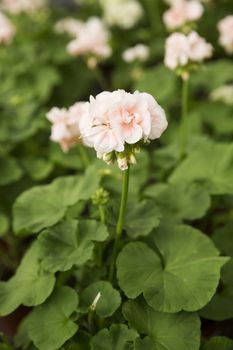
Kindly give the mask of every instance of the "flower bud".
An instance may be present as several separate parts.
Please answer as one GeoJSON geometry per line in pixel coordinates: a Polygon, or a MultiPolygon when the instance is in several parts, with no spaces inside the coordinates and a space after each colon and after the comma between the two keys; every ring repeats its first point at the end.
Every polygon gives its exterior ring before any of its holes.
{"type": "Polygon", "coordinates": [[[90,307],[90,309],[91,311],[95,311],[96,309],[97,304],[101,296],[101,295],[100,291],[96,296],[93,302],[90,307]]]}
{"type": "Polygon", "coordinates": [[[105,205],[109,200],[109,193],[105,190],[103,188],[99,188],[94,194],[92,197],[92,203],[95,205],[105,205]]]}
{"type": "Polygon", "coordinates": [[[118,157],[117,160],[118,165],[121,170],[123,171],[128,169],[128,164],[127,159],[125,156],[124,158],[118,157]]]}

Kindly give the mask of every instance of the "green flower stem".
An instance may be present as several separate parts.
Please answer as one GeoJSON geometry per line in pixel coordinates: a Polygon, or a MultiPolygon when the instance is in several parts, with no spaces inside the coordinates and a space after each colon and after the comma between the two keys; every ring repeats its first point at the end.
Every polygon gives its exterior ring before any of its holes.
{"type": "Polygon", "coordinates": [[[86,152],[82,144],[79,144],[78,147],[80,156],[82,160],[83,165],[86,167],[88,167],[90,164],[90,162],[86,152]]]}
{"type": "Polygon", "coordinates": [[[99,66],[98,65],[94,68],[95,76],[100,86],[103,90],[107,90],[108,91],[110,89],[109,84],[103,73],[103,72],[99,66]]]}
{"type": "Polygon", "coordinates": [[[105,224],[105,213],[104,206],[100,204],[99,207],[100,220],[102,224],[105,224]]]}
{"type": "Polygon", "coordinates": [[[188,79],[182,79],[182,112],[181,117],[180,136],[180,154],[182,158],[186,153],[187,149],[188,131],[188,122],[187,118],[188,108],[188,79]]]}
{"type": "Polygon", "coordinates": [[[115,241],[114,243],[112,256],[110,264],[109,277],[109,279],[110,283],[113,279],[115,270],[116,259],[123,230],[123,227],[125,214],[127,202],[128,193],[129,181],[130,167],[128,167],[128,169],[124,171],[123,180],[123,181],[120,210],[119,215],[115,236],[115,241]]]}

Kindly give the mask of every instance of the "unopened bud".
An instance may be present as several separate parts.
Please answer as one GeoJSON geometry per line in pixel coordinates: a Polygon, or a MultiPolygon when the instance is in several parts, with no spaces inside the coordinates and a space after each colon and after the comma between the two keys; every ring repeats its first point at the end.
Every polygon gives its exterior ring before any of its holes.
{"type": "Polygon", "coordinates": [[[91,312],[92,311],[95,311],[96,309],[97,304],[101,296],[101,294],[99,291],[95,298],[93,302],[90,307],[91,312]]]}
{"type": "Polygon", "coordinates": [[[123,171],[128,169],[128,164],[127,159],[125,156],[124,158],[118,157],[117,160],[118,165],[121,170],[123,171]]]}
{"type": "Polygon", "coordinates": [[[92,56],[93,57],[89,57],[87,60],[87,65],[89,69],[94,70],[97,66],[98,63],[96,58],[92,56]]]}
{"type": "Polygon", "coordinates": [[[133,165],[137,163],[136,158],[134,155],[135,154],[130,154],[129,161],[129,163],[133,165]]]}
{"type": "Polygon", "coordinates": [[[110,153],[105,153],[103,156],[103,160],[109,165],[113,163],[113,152],[108,152],[110,153]]]}
{"type": "Polygon", "coordinates": [[[94,194],[92,197],[92,203],[95,205],[103,205],[107,204],[107,203],[109,200],[109,193],[105,190],[103,188],[99,188],[94,194]]]}

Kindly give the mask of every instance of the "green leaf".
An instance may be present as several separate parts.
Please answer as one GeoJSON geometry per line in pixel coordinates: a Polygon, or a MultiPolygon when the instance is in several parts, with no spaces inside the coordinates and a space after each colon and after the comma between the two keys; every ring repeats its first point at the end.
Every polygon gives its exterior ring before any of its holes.
{"type": "Polygon", "coordinates": [[[14,230],[16,234],[32,233],[40,231],[44,228],[52,226],[61,220],[64,216],[68,208],[81,200],[88,200],[98,188],[100,180],[100,173],[96,171],[96,167],[90,166],[82,177],[77,176],[63,177],[57,179],[49,185],[37,186],[25,192],[18,197],[14,205],[13,210],[14,219],[13,224],[14,230]]]}
{"type": "Polygon", "coordinates": [[[214,337],[204,344],[204,346],[200,349],[205,350],[233,350],[233,340],[226,337],[214,337]]]}
{"type": "Polygon", "coordinates": [[[99,281],[94,283],[93,283],[86,288],[83,292],[81,296],[80,304],[80,308],[81,312],[87,312],[89,308],[92,304],[98,293],[101,293],[100,299],[98,301],[95,310],[98,316],[105,318],[111,316],[119,307],[121,303],[121,299],[120,295],[118,291],[112,287],[111,283],[104,281],[99,281]]]}
{"type": "Polygon", "coordinates": [[[9,157],[0,156],[0,165],[1,169],[0,176],[0,186],[4,186],[9,184],[18,180],[22,177],[23,174],[22,170],[15,159],[8,156],[9,157]]]}
{"type": "Polygon", "coordinates": [[[151,94],[156,97],[157,100],[161,103],[168,103],[168,100],[174,99],[174,95],[176,87],[176,83],[177,79],[174,73],[168,69],[162,64],[155,67],[156,68],[151,68],[144,71],[142,76],[136,84],[135,89],[140,91],[144,91],[151,94]]]}
{"type": "Polygon", "coordinates": [[[156,310],[166,312],[177,312],[181,310],[190,311],[194,311],[199,309],[208,303],[216,290],[220,276],[220,269],[229,258],[218,257],[219,253],[209,238],[197,230],[187,226],[167,226],[163,226],[153,234],[151,248],[144,243],[136,242],[127,244],[119,255],[117,261],[117,275],[119,282],[121,288],[129,298],[137,298],[142,292],[148,304],[156,310]]]}
{"type": "Polygon", "coordinates": [[[37,181],[43,180],[43,179],[47,178],[50,173],[52,172],[53,168],[53,164],[48,161],[48,160],[41,158],[35,158],[37,159],[31,158],[27,158],[23,159],[22,163],[25,169],[25,170],[31,178],[37,181]]]}
{"type": "Polygon", "coordinates": [[[124,224],[124,228],[127,232],[128,235],[132,238],[136,238],[140,236],[145,236],[149,234],[152,230],[154,228],[158,226],[160,221],[160,213],[157,207],[153,201],[144,201],[140,203],[134,203],[134,205],[128,204],[125,216],[124,224]]]}
{"type": "Polygon", "coordinates": [[[121,324],[115,324],[111,326],[109,330],[105,329],[102,330],[93,337],[91,341],[91,350],[133,350],[133,342],[137,336],[137,333],[133,330],[127,329],[129,328],[125,325],[121,324]]]}
{"type": "Polygon", "coordinates": [[[143,341],[139,340],[136,340],[135,350],[178,350],[199,350],[200,342],[200,321],[196,313],[187,313],[183,312],[176,314],[171,314],[154,311],[151,307],[147,305],[145,301],[141,299],[142,300],[130,301],[123,305],[123,311],[124,317],[128,320],[130,327],[135,328],[140,334],[148,336],[143,341]]]}
{"type": "MultiPolygon", "coordinates": [[[[211,300],[200,312],[201,316],[204,318],[219,321],[229,319],[233,317],[233,302],[232,304],[233,296],[233,258],[223,267],[221,273],[221,283],[215,294],[211,300]]],[[[232,233],[232,222],[229,222],[223,227],[215,231],[213,236],[213,240],[215,244],[223,254],[226,254],[233,257],[232,233]]]]}
{"type": "Polygon", "coordinates": [[[189,184],[174,184],[164,185],[159,187],[159,185],[153,185],[148,187],[145,192],[145,195],[156,199],[155,201],[158,206],[165,217],[172,217],[180,219],[192,220],[197,219],[203,217],[206,212],[210,206],[211,202],[210,196],[207,190],[203,185],[194,182],[189,184]]]}
{"type": "Polygon", "coordinates": [[[38,248],[37,244],[33,244],[27,252],[21,262],[15,274],[11,279],[6,282],[0,282],[0,317],[8,314],[15,310],[18,306],[22,304],[26,306],[33,306],[38,305],[44,302],[51,293],[53,289],[55,281],[53,274],[43,270],[40,262],[38,258],[38,248]]]}
{"type": "Polygon", "coordinates": [[[79,221],[71,220],[62,222],[51,228],[42,232],[38,238],[39,251],[40,257],[42,260],[42,266],[47,270],[52,272],[69,270],[74,265],[78,266],[82,265],[90,259],[92,258],[94,247],[93,241],[104,241],[108,236],[108,232],[106,226],[94,220],[83,220],[79,221]]]}
{"type": "Polygon", "coordinates": [[[194,181],[203,181],[208,187],[211,194],[233,194],[233,184],[232,180],[233,176],[233,144],[207,143],[209,144],[203,144],[202,148],[192,152],[187,158],[183,160],[179,166],[175,169],[170,178],[170,182],[173,184],[190,183],[194,181]]]}
{"type": "Polygon", "coordinates": [[[71,314],[75,311],[78,305],[78,297],[76,293],[72,288],[66,287],[62,287],[55,290],[48,300],[42,305],[35,308],[32,312],[30,316],[29,331],[29,335],[36,347],[41,350],[54,350],[58,349],[70,338],[78,331],[78,325],[71,321],[70,318],[71,314]]]}
{"type": "Polygon", "coordinates": [[[233,259],[233,242],[232,235],[233,221],[229,221],[231,222],[226,223],[226,225],[216,230],[213,235],[212,238],[215,244],[220,251],[225,255],[231,256],[233,259]]]}

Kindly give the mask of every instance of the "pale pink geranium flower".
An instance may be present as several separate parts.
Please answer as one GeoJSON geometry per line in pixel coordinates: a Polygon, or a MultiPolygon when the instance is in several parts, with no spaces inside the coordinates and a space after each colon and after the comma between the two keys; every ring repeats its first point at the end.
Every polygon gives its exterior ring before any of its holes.
{"type": "Polygon", "coordinates": [[[131,47],[127,49],[123,52],[122,57],[124,61],[129,63],[137,60],[143,62],[147,60],[149,56],[149,47],[143,44],[138,44],[133,47],[131,47]]]}
{"type": "MultiPolygon", "coordinates": [[[[136,144],[141,141],[151,140],[160,137],[167,126],[167,122],[164,111],[157,103],[153,97],[149,94],[136,92],[132,94],[122,90],[117,90],[112,92],[103,92],[90,100],[88,120],[82,120],[80,127],[82,136],[86,144],[95,148],[98,157],[108,160],[108,154],[111,152],[117,152],[117,156],[118,164],[122,170],[125,170],[128,163],[125,153],[136,144]]],[[[133,162],[132,154],[128,154],[130,161],[133,162]]]]}
{"type": "Polygon", "coordinates": [[[102,58],[108,58],[111,54],[111,49],[109,45],[110,34],[104,24],[99,18],[95,17],[91,17],[82,25],[77,35],[77,37],[68,44],[67,49],[70,54],[74,56],[91,55],[96,56],[102,58]]]}
{"type": "Polygon", "coordinates": [[[173,70],[179,67],[183,67],[187,65],[192,62],[193,63],[201,63],[205,59],[211,57],[213,49],[211,44],[207,43],[204,38],[200,37],[196,32],[192,31],[190,34],[186,35],[179,33],[174,33],[169,36],[166,41],[165,48],[165,65],[169,68],[173,70]]]}
{"type": "Polygon", "coordinates": [[[169,68],[173,70],[177,68],[179,66],[184,66],[188,64],[189,58],[189,44],[186,36],[182,33],[172,33],[167,39],[165,45],[165,65],[169,68]]]}
{"type": "Polygon", "coordinates": [[[71,147],[80,142],[80,122],[82,118],[87,118],[88,104],[84,102],[78,102],[72,106],[68,109],[64,108],[60,109],[56,107],[52,108],[47,114],[47,118],[52,124],[51,133],[50,137],[52,141],[59,143],[63,151],[67,152],[71,147]]]}
{"type": "Polygon", "coordinates": [[[219,43],[220,41],[220,43],[229,54],[233,53],[233,15],[228,15],[220,21],[219,21],[218,25],[218,29],[220,33],[219,43]]]}
{"type": "Polygon", "coordinates": [[[15,28],[8,18],[1,12],[0,13],[0,45],[1,43],[5,44],[9,44],[12,40],[15,34],[15,28]]]}
{"type": "Polygon", "coordinates": [[[167,10],[164,14],[163,19],[166,26],[169,30],[174,30],[183,26],[187,23],[196,21],[202,16],[204,9],[202,4],[197,0],[189,0],[191,1],[183,0],[175,0],[171,5],[170,9],[167,10]]]}
{"type": "Polygon", "coordinates": [[[82,28],[83,24],[83,22],[71,17],[67,17],[60,20],[55,24],[55,31],[59,34],[66,33],[75,38],[76,37],[78,36],[82,28]]]}
{"type": "Polygon", "coordinates": [[[193,31],[188,35],[188,39],[190,47],[190,51],[189,56],[190,60],[194,61],[195,62],[202,62],[204,59],[209,58],[211,57],[213,52],[213,48],[211,44],[207,43],[205,39],[199,36],[198,33],[197,33],[193,31]]]}
{"type": "Polygon", "coordinates": [[[29,13],[34,12],[39,9],[43,7],[45,4],[45,0],[2,0],[2,5],[4,9],[5,10],[10,13],[15,14],[15,15],[21,13],[21,12],[25,12],[29,13]]]}

